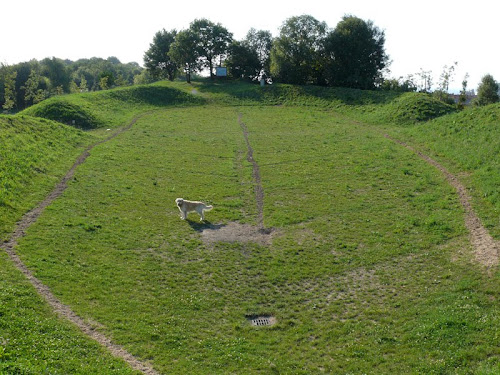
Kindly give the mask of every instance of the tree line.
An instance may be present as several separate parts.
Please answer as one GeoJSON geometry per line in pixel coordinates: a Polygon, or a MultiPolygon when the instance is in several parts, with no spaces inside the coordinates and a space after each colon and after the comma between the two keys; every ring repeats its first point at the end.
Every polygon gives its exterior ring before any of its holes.
{"type": "Polygon", "coordinates": [[[175,30],[168,31],[164,29],[156,33],[153,40],[144,56],[144,65],[153,78],[175,79],[179,69],[184,72],[188,81],[193,73],[197,73],[205,69],[213,78],[215,66],[227,66],[229,78],[256,80],[263,78],[282,83],[348,87],[363,89],[373,89],[382,83],[382,73],[389,63],[389,58],[385,51],[385,33],[370,21],[366,21],[354,16],[346,16],[332,29],[308,14],[287,19],[282,25],[278,36],[274,39],[269,31],[250,29],[244,40],[238,41],[233,39],[232,33],[219,23],[214,23],[206,19],[195,19],[187,29],[179,31],[175,30]]]}
{"type": "MultiPolygon", "coordinates": [[[[208,69],[210,77],[214,78],[214,66],[227,67],[229,79],[262,80],[301,85],[306,84],[364,89],[378,89],[405,92],[417,91],[430,94],[444,102],[454,104],[448,93],[458,62],[443,67],[436,90],[432,90],[433,80],[432,71],[421,70],[415,74],[410,74],[406,77],[392,78],[383,77],[389,72],[390,59],[385,50],[385,33],[371,22],[348,14],[332,29],[308,14],[289,18],[283,22],[278,36],[274,38],[269,31],[251,28],[244,39],[240,41],[234,39],[232,33],[219,23],[214,23],[206,19],[195,19],[186,30],[158,31],[144,56],[145,75],[151,80],[165,79],[174,80],[179,72],[183,72],[189,83],[192,75],[208,69]]],[[[484,105],[498,101],[498,83],[488,74],[481,80],[475,105],[484,105]]],[[[463,108],[470,92],[467,87],[468,74],[463,78],[458,107],[463,108]]]]}
{"type": "Polygon", "coordinates": [[[34,59],[30,61],[12,65],[0,64],[0,106],[5,111],[11,111],[20,110],[37,103],[51,96],[69,93],[102,90],[118,86],[130,85],[139,80],[144,69],[136,62],[123,64],[115,57],[110,57],[106,59],[99,58],[81,59],[76,61],[64,60],[53,57],[38,61],[34,59]]]}
{"type": "MultiPolygon", "coordinates": [[[[390,61],[385,49],[385,33],[371,22],[347,14],[333,29],[308,14],[289,18],[283,22],[277,37],[273,37],[269,31],[251,28],[243,40],[235,40],[232,33],[219,23],[215,23],[207,19],[196,19],[184,30],[162,30],[157,32],[144,55],[144,69],[137,63],[122,64],[116,57],[83,59],[74,62],[53,57],[39,61],[33,60],[10,66],[0,63],[0,107],[6,112],[20,110],[54,95],[69,93],[102,90],[118,86],[147,83],[163,79],[173,80],[180,74],[184,74],[189,83],[192,76],[206,70],[212,79],[215,75],[215,68],[221,66],[227,68],[228,78],[255,81],[261,80],[302,85],[307,84],[364,89],[431,92],[432,82],[432,72],[421,69],[419,73],[398,79],[386,78],[390,61]]],[[[476,104],[482,105],[498,101],[498,84],[490,75],[486,75],[480,85],[476,104]]],[[[449,67],[445,66],[437,89],[432,92],[438,99],[449,102],[448,88],[454,74],[456,62],[449,67]]],[[[463,108],[467,91],[467,75],[462,82],[461,104],[463,108]]]]}

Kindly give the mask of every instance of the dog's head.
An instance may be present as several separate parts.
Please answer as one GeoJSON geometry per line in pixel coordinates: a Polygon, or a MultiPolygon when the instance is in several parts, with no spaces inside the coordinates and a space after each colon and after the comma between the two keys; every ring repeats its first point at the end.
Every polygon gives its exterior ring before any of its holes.
{"type": "Polygon", "coordinates": [[[176,201],[177,206],[181,206],[182,205],[184,201],[183,198],[178,198],[174,201],[176,201]]]}

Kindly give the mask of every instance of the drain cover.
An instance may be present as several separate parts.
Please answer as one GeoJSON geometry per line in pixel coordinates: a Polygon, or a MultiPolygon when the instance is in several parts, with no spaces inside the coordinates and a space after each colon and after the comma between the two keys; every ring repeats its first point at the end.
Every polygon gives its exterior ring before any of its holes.
{"type": "Polygon", "coordinates": [[[276,319],[274,317],[270,316],[251,316],[253,317],[249,317],[250,322],[252,326],[271,326],[275,324],[276,323],[276,319]]]}

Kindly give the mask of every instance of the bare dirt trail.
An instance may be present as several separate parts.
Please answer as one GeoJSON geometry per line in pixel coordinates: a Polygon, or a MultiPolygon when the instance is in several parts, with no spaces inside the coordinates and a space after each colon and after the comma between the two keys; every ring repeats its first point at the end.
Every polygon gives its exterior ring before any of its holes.
{"type": "Polygon", "coordinates": [[[403,146],[416,154],[425,161],[435,167],[443,173],[448,181],[457,191],[460,202],[464,208],[466,213],[465,220],[466,227],[470,233],[470,239],[474,249],[474,254],[477,262],[490,269],[499,265],[499,254],[500,244],[494,240],[484,226],[472,207],[471,202],[471,198],[468,193],[466,188],[459,180],[456,176],[451,173],[438,162],[407,144],[399,140],[393,138],[385,133],[384,136],[394,142],[403,146]]]}
{"type": "Polygon", "coordinates": [[[253,149],[249,141],[248,137],[249,133],[245,123],[242,120],[242,116],[241,112],[238,116],[238,120],[239,124],[242,129],[244,137],[246,142],[247,148],[247,161],[251,163],[253,167],[253,176],[255,184],[254,188],[257,206],[258,216],[258,221],[259,229],[264,230],[263,217],[263,206],[264,192],[262,187],[260,169],[258,165],[253,156],[253,149]]]}
{"type": "Polygon", "coordinates": [[[242,120],[242,114],[238,113],[238,121],[243,133],[247,148],[247,160],[252,166],[252,174],[254,186],[255,198],[257,209],[257,226],[233,222],[223,225],[210,225],[206,226],[201,230],[203,240],[208,243],[225,242],[233,242],[244,243],[251,242],[266,246],[270,245],[273,233],[275,233],[274,228],[264,228],[264,216],[263,212],[264,202],[264,190],[262,186],[260,168],[253,155],[254,151],[249,141],[249,132],[247,126],[242,120]]]}
{"type": "Polygon", "coordinates": [[[40,216],[46,208],[66,190],[68,181],[72,179],[76,169],[80,165],[90,156],[90,152],[93,148],[114,138],[131,128],[141,116],[137,116],[126,126],[121,128],[106,138],[86,148],[84,152],[79,156],[71,168],[57,185],[41,203],[33,209],[25,214],[17,224],[11,238],[0,246],[8,255],[14,264],[27,278],[39,293],[48,303],[59,316],[70,321],[78,327],[83,333],[108,349],[114,356],[122,359],[128,363],[132,368],[148,375],[155,375],[159,373],[146,363],[142,362],[127,351],[100,332],[96,331],[94,327],[86,322],[67,306],[57,299],[47,286],[37,279],[21,260],[15,250],[19,239],[26,235],[26,231],[40,216]]]}

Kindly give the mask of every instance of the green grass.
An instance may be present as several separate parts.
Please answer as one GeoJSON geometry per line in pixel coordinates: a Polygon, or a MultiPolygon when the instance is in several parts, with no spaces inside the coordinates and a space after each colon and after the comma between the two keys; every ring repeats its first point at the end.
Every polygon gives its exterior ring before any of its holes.
{"type": "Polygon", "coordinates": [[[46,302],[41,299],[21,273],[13,267],[12,263],[8,260],[5,253],[0,253],[0,374],[34,374],[138,374],[121,361],[115,358],[98,344],[85,337],[77,328],[55,316],[46,302]]]}
{"type": "Polygon", "coordinates": [[[459,176],[470,192],[474,199],[474,205],[485,225],[496,239],[500,239],[500,223],[498,219],[500,214],[500,136],[500,105],[491,105],[486,107],[474,108],[469,108],[462,112],[451,114],[417,126],[391,128],[391,131],[399,137],[415,145],[441,162],[452,172],[459,176]]]}
{"type": "MultiPolygon", "coordinates": [[[[96,343],[90,340],[69,323],[58,318],[19,271],[15,269],[4,252],[0,256],[0,374],[87,374],[91,373],[108,374],[130,374],[134,373],[121,361],[114,358],[96,343]]],[[[17,220],[44,198],[71,166],[76,158],[87,144],[94,141],[98,138],[56,122],[22,116],[0,116],[0,198],[0,241],[8,240],[17,220]]]]}
{"type": "MultiPolygon", "coordinates": [[[[264,374],[359,373],[492,374],[500,372],[498,272],[487,274],[473,262],[462,209],[455,192],[439,172],[406,149],[382,137],[386,131],[430,153],[455,173],[468,172],[467,185],[476,188],[497,182],[496,107],[475,112],[443,115],[438,107],[430,117],[440,117],[427,123],[427,100],[415,95],[276,85],[262,89],[256,85],[176,82],[91,94],[62,97],[65,101],[85,107],[107,127],[122,125],[141,112],[148,111],[130,130],[96,148],[76,173],[64,195],[55,201],[29,230],[17,250],[24,262],[60,299],[133,354],[154,364],[164,374],[264,374]],[[246,144],[238,120],[240,114],[248,129],[255,160],[259,164],[264,192],[264,225],[275,230],[270,247],[249,243],[203,243],[197,216],[181,222],[174,198],[202,199],[216,207],[205,215],[212,225],[233,222],[258,224],[251,165],[246,161],[246,144]],[[255,315],[274,315],[278,321],[274,327],[252,328],[246,317],[255,315]],[[402,103],[416,104],[423,117],[411,115],[398,122],[402,103]]],[[[18,288],[29,296],[24,305],[36,304],[37,296],[3,256],[6,290],[18,288]]],[[[494,195],[475,194],[474,204],[484,220],[491,215],[490,230],[499,228],[489,203],[494,195]]],[[[50,319],[46,339],[52,342],[60,330],[73,329],[37,307],[33,319],[50,319]]],[[[95,353],[97,373],[106,373],[111,366],[120,366],[83,339],[82,348],[95,353]]],[[[40,331],[31,319],[17,319],[1,337],[13,338],[26,321],[33,334],[22,342],[36,340],[40,331]]],[[[66,374],[79,357],[63,340],[56,345],[54,358],[66,352],[66,374]]],[[[26,348],[0,364],[22,368],[33,352],[26,348]]],[[[22,307],[11,302],[6,310],[22,318],[22,307]]],[[[77,133],[88,141],[101,133],[77,133]]],[[[46,371],[57,374],[58,368],[49,360],[46,371]]],[[[63,153],[53,163],[62,167],[63,153]]],[[[0,313],[0,324],[11,322],[0,313]]],[[[50,344],[40,355],[49,356],[50,344]]],[[[61,140],[71,136],[54,135],[61,140]]]]}
{"type": "Polygon", "coordinates": [[[94,141],[97,137],[82,132],[73,128],[51,121],[24,116],[0,116],[0,240],[4,241],[13,229],[13,225],[24,213],[32,208],[44,198],[71,166],[86,145],[94,141]]]}
{"type": "MultiPolygon", "coordinates": [[[[159,83],[151,85],[120,88],[114,90],[68,95],[54,97],[44,101],[25,110],[21,114],[45,118],[61,122],[85,129],[90,129],[106,127],[118,127],[130,121],[136,114],[161,107],[166,107],[180,105],[201,104],[204,100],[184,91],[175,86],[159,83]]],[[[178,84],[177,86],[187,86],[178,84]]]]}
{"type": "Polygon", "coordinates": [[[454,192],[439,173],[410,152],[383,138],[380,134],[329,112],[286,107],[209,107],[169,109],[140,119],[130,131],[96,149],[80,169],[63,199],[54,202],[22,241],[18,252],[37,276],[83,317],[97,321],[108,335],[142,358],[151,359],[163,373],[313,373],[386,372],[466,373],[473,368],[495,368],[499,353],[494,340],[498,312],[496,284],[468,262],[467,240],[462,211],[454,192]],[[206,245],[201,241],[197,223],[180,221],[173,200],[178,197],[206,200],[217,207],[206,216],[213,224],[237,220],[256,224],[251,169],[245,158],[246,147],[238,121],[240,111],[248,128],[255,157],[260,166],[265,194],[264,225],[278,229],[270,248],[249,244],[226,244],[206,245]],[[271,313],[279,321],[273,328],[253,329],[245,316],[271,313]]]}

